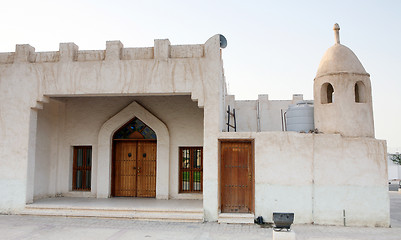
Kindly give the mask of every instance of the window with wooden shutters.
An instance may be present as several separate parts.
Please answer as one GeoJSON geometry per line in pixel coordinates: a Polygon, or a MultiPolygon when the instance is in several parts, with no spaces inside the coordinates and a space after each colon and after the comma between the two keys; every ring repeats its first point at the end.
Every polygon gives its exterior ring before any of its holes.
{"type": "Polygon", "coordinates": [[[197,193],[202,192],[203,186],[202,188],[203,170],[203,152],[202,147],[179,147],[179,154],[180,162],[179,160],[180,168],[180,174],[179,181],[180,179],[179,193],[197,193]]]}
{"type": "Polygon", "coordinates": [[[91,191],[91,176],[92,154],[92,146],[75,146],[73,154],[73,178],[72,189],[78,191],[91,191]]]}

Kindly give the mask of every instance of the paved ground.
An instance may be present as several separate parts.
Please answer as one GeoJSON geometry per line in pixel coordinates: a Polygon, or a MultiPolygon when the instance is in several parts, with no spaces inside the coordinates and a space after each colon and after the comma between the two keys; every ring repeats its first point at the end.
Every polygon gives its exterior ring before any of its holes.
{"type": "MultiPolygon", "coordinates": [[[[390,213],[391,221],[391,226],[394,228],[401,228],[401,192],[389,192],[391,201],[390,213]]],[[[400,238],[401,240],[401,235],[400,238]]]]}
{"type": "MultiPolygon", "coordinates": [[[[148,222],[120,219],[76,218],[54,217],[0,215],[0,239],[87,239],[106,240],[125,239],[141,239],[152,240],[159,239],[178,240],[183,239],[187,240],[192,239],[202,240],[217,239],[241,240],[272,239],[272,228],[261,228],[256,225],[219,224],[215,223],[180,223],[148,222]]],[[[330,240],[334,239],[341,240],[378,240],[382,239],[391,240],[401,240],[401,193],[390,193],[391,201],[391,214],[392,228],[334,227],[330,226],[296,225],[293,228],[297,235],[297,240],[330,240]]]]}

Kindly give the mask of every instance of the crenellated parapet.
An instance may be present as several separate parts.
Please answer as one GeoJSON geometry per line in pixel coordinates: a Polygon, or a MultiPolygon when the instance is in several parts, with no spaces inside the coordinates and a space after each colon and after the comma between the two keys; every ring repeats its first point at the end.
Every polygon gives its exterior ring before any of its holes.
{"type": "MultiPolygon", "coordinates": [[[[24,101],[29,102],[30,109],[41,109],[47,101],[46,97],[65,96],[80,96],[153,95],[191,95],[192,101],[197,101],[199,107],[205,107],[205,101],[218,101],[222,89],[224,78],[221,55],[221,35],[217,34],[209,38],[205,43],[190,45],[172,45],[168,39],[155,39],[153,47],[131,48],[125,48],[120,41],[107,41],[105,50],[80,50],[75,43],[60,43],[58,51],[46,52],[36,52],[34,47],[27,44],[16,45],[16,52],[0,53],[0,93],[4,89],[11,93],[12,91],[19,92],[26,97],[24,101]],[[25,86],[21,89],[21,84],[25,86]]],[[[16,96],[9,95],[10,100],[16,96]]]]}
{"type": "Polygon", "coordinates": [[[79,50],[79,47],[74,43],[60,43],[59,47],[59,51],[41,52],[35,52],[35,48],[27,44],[16,45],[16,51],[0,53],[0,64],[27,63],[39,63],[54,62],[73,61],[80,62],[99,61],[122,60],[138,60],[155,59],[166,60],[170,58],[174,59],[178,58],[201,58],[205,56],[204,44],[184,45],[171,45],[169,39],[156,39],[154,42],[154,47],[132,48],[124,48],[123,44],[119,41],[106,41],[106,50],[79,50]]]}

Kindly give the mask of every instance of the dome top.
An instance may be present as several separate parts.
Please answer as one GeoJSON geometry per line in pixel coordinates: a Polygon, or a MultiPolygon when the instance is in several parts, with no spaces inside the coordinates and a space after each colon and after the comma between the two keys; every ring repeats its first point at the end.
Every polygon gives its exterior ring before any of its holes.
{"type": "Polygon", "coordinates": [[[347,72],[348,73],[352,73],[367,74],[367,73],[359,60],[355,54],[347,47],[341,44],[340,43],[339,32],[340,28],[338,24],[335,24],[333,29],[335,32],[335,44],[327,50],[320,62],[316,76],[317,77],[328,74],[341,73],[347,72]]]}

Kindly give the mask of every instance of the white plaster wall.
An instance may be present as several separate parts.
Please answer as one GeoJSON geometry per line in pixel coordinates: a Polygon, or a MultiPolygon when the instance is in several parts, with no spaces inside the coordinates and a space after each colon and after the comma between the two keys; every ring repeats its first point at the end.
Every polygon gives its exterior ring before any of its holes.
{"type": "MultiPolygon", "coordinates": [[[[170,170],[169,179],[170,197],[175,198],[202,198],[202,194],[178,194],[178,150],[179,146],[203,146],[203,110],[197,106],[197,103],[191,100],[190,96],[155,96],[153,97],[89,97],[67,98],[58,98],[65,103],[65,123],[63,134],[59,135],[54,125],[61,121],[64,115],[55,115],[57,111],[55,104],[45,105],[45,108],[39,112],[38,126],[37,157],[37,162],[35,178],[35,196],[51,195],[52,193],[47,190],[48,186],[38,184],[50,184],[50,187],[56,187],[56,182],[50,181],[50,175],[55,171],[54,167],[50,169],[50,164],[57,162],[57,158],[50,158],[50,147],[56,149],[60,146],[62,154],[59,154],[58,164],[63,171],[58,173],[57,177],[60,184],[57,188],[57,193],[66,194],[71,191],[72,153],[72,146],[87,145],[92,146],[93,154],[92,179],[92,196],[95,196],[97,191],[97,148],[99,131],[104,122],[113,116],[130,103],[135,100],[165,123],[168,128],[170,135],[170,154],[169,158],[170,170]],[[53,117],[58,118],[52,122],[53,117]],[[50,140],[57,138],[55,141],[50,140]]],[[[82,196],[77,193],[76,196],[82,196]]]]}
{"type": "MultiPolygon", "coordinates": [[[[237,126],[237,132],[257,132],[257,106],[258,102],[254,100],[236,100],[235,103],[236,122],[237,126]]],[[[231,132],[234,129],[230,129],[231,132]]]]}
{"type": "Polygon", "coordinates": [[[58,155],[57,155],[59,136],[59,124],[63,124],[58,120],[63,117],[63,103],[52,100],[47,104],[45,104],[43,111],[38,111],[37,129],[36,140],[36,150],[34,172],[34,199],[53,196],[56,194],[55,187],[58,155]]]}
{"type": "Polygon", "coordinates": [[[273,132],[247,133],[222,133],[219,139],[254,139],[255,147],[255,216],[262,216],[267,221],[272,221],[272,212],[295,212],[295,223],[308,223],[338,225],[343,225],[343,209],[346,213],[346,226],[389,226],[389,206],[387,174],[386,146],[385,141],[368,138],[352,138],[331,134],[310,134],[291,132],[273,132]]]}
{"type": "Polygon", "coordinates": [[[343,224],[343,209],[346,213],[346,224],[350,226],[354,225],[363,226],[376,226],[389,227],[389,204],[387,174],[386,143],[385,141],[368,138],[349,138],[338,135],[316,134],[314,144],[314,180],[315,184],[314,188],[314,222],[318,224],[332,224],[339,225],[343,224]]]}
{"type": "MultiPolygon", "coordinates": [[[[223,91],[224,79],[220,47],[220,35],[216,34],[201,45],[175,48],[171,57],[171,43],[167,40],[155,40],[155,47],[125,51],[121,42],[117,41],[106,42],[106,50],[80,52],[74,43],[60,43],[60,50],[56,52],[36,53],[34,48],[28,45],[17,45],[15,53],[0,53],[0,183],[0,212],[11,212],[20,209],[33,198],[34,169],[36,144],[36,111],[42,108],[47,97],[76,96],[112,96],[135,95],[169,95],[186,94],[196,101],[199,107],[204,107],[204,122],[203,135],[205,167],[204,172],[204,187],[210,189],[203,193],[206,199],[205,215],[207,219],[217,219],[217,163],[218,151],[217,136],[222,128],[223,91]]],[[[69,178],[66,174],[70,159],[64,159],[57,167],[56,191],[66,192],[70,188],[63,179],[69,178]]],[[[58,159],[71,154],[71,150],[58,145],[58,159]]],[[[86,145],[90,138],[84,137],[79,142],[86,145]]]]}
{"type": "Polygon", "coordinates": [[[267,94],[263,94],[258,96],[260,121],[260,131],[282,131],[284,123],[282,121],[282,114],[287,111],[290,104],[295,104],[303,100],[303,94],[293,94],[292,100],[269,100],[267,94]]]}
{"type": "MultiPolygon", "coordinates": [[[[37,88],[37,82],[23,81],[24,77],[30,74],[32,68],[27,68],[24,64],[16,63],[12,72],[6,68],[0,66],[0,190],[0,212],[8,213],[16,209],[21,209],[27,201],[32,201],[27,196],[27,191],[32,192],[33,188],[27,189],[28,175],[28,156],[35,156],[34,147],[34,141],[36,134],[36,129],[31,129],[30,126],[36,126],[36,120],[37,114],[35,110],[31,110],[29,106],[32,101],[31,90],[37,88]],[[14,70],[17,75],[13,76],[14,70]]],[[[34,165],[30,164],[30,171],[29,176],[33,176],[34,165]]]]}
{"type": "Polygon", "coordinates": [[[191,101],[188,96],[173,97],[170,101],[163,99],[156,99],[144,102],[144,106],[150,111],[156,113],[155,115],[159,117],[167,125],[170,135],[170,177],[169,175],[170,183],[170,197],[178,199],[202,199],[202,194],[178,194],[179,184],[179,147],[190,146],[203,146],[203,109],[198,108],[196,103],[191,101]]]}
{"type": "Polygon", "coordinates": [[[281,113],[284,113],[288,108],[290,104],[293,104],[293,101],[289,100],[278,100],[262,101],[263,98],[259,100],[260,118],[260,130],[263,131],[282,131],[282,124],[283,126],[282,120],[281,113]]]}
{"type": "Polygon", "coordinates": [[[349,73],[338,73],[317,77],[314,82],[314,116],[315,126],[320,132],[332,134],[336,134],[338,133],[344,136],[355,137],[374,137],[374,124],[372,104],[371,85],[369,76],[365,75],[349,73]],[[334,90],[333,99],[334,97],[333,103],[322,104],[321,95],[321,86],[327,82],[331,83],[334,90]],[[366,102],[362,103],[356,103],[354,86],[357,81],[363,82],[365,86],[366,102]]]}
{"type": "Polygon", "coordinates": [[[312,164],[313,156],[313,135],[309,134],[298,134],[290,132],[272,132],[269,134],[257,134],[255,142],[255,203],[255,216],[263,216],[265,220],[272,221],[272,212],[294,212],[298,223],[312,223],[312,184],[313,178],[312,174],[313,168],[312,164]]]}
{"type": "MultiPolygon", "coordinates": [[[[235,100],[235,96],[231,95],[226,96],[225,100],[226,110],[229,104],[231,108],[231,112],[234,107],[236,114],[237,128],[237,132],[253,132],[276,131],[282,131],[283,125],[281,114],[287,111],[290,104],[295,104],[298,102],[303,100],[303,94],[294,94],[292,100],[269,100],[268,95],[264,94],[258,96],[258,100],[235,100]]],[[[227,122],[227,113],[224,120],[227,122]]],[[[222,131],[227,131],[225,127],[222,131]]],[[[232,119],[231,121],[232,125],[233,123],[232,119]]],[[[232,128],[230,131],[234,131],[232,128]]]]}

